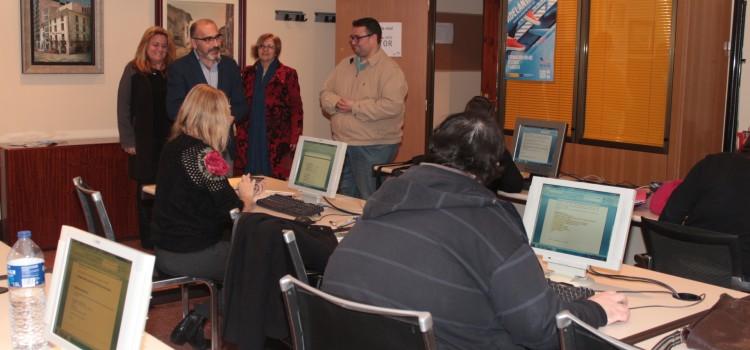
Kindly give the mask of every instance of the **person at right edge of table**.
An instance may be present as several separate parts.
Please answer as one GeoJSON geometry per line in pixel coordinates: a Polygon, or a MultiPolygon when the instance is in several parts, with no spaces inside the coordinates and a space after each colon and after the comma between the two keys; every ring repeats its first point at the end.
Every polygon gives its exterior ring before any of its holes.
{"type": "Polygon", "coordinates": [[[750,142],[746,142],[742,149],[737,152],[718,153],[709,155],[694,165],[683,181],[671,194],[659,218],[662,221],[693,226],[714,231],[739,235],[743,275],[750,278],[750,217],[747,205],[750,197],[750,142]]]}
{"type": "Polygon", "coordinates": [[[511,204],[500,199],[485,186],[485,182],[502,172],[503,135],[495,120],[470,113],[460,113],[448,117],[435,131],[431,139],[426,161],[384,184],[366,203],[362,217],[329,258],[322,287],[324,291],[351,300],[379,306],[431,312],[438,349],[555,349],[560,346],[554,316],[566,308],[589,325],[599,327],[630,318],[624,294],[612,292],[597,293],[589,299],[571,302],[562,301],[550,288],[541,266],[528,241],[521,218],[511,204]]]}
{"type": "Polygon", "coordinates": [[[394,159],[401,141],[405,107],[405,99],[408,88],[403,71],[380,47],[383,32],[377,19],[367,17],[353,21],[350,42],[354,54],[341,61],[329,75],[324,84],[320,96],[320,101],[324,114],[330,118],[332,135],[334,139],[348,144],[345,162],[340,183],[340,192],[346,195],[366,199],[376,190],[376,180],[371,167],[376,164],[390,163],[394,159]]]}

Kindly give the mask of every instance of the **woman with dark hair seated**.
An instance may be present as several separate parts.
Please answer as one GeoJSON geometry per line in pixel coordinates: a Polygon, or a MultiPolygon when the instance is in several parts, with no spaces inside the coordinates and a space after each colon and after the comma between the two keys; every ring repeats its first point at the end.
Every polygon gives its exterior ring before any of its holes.
{"type": "Polygon", "coordinates": [[[512,204],[502,200],[485,187],[487,181],[502,175],[503,134],[494,119],[469,112],[449,116],[434,132],[425,161],[398,177],[388,180],[367,200],[362,217],[331,255],[324,276],[323,289],[337,296],[378,306],[425,311],[432,313],[438,347],[448,349],[484,349],[559,348],[554,316],[565,308],[589,324],[597,327],[628,319],[627,299],[622,295],[612,292],[599,293],[588,299],[572,302],[563,301],[550,289],[539,262],[528,242],[521,219],[512,204]]]}
{"type": "Polygon", "coordinates": [[[715,231],[740,235],[740,241],[742,254],[743,274],[750,277],[750,217],[746,206],[750,197],[750,142],[746,142],[743,149],[737,152],[712,154],[695,164],[683,181],[671,194],[659,218],[662,221],[688,225],[715,231]]]}
{"type": "MultiPolygon", "coordinates": [[[[504,167],[504,171],[501,176],[490,180],[487,187],[494,191],[501,191],[511,193],[517,193],[522,191],[524,179],[514,162],[511,155],[505,147],[503,147],[502,159],[500,161],[504,167]]],[[[474,96],[467,104],[465,108],[465,112],[477,113],[486,117],[496,119],[496,111],[492,103],[486,97],[480,96],[474,96]]]]}

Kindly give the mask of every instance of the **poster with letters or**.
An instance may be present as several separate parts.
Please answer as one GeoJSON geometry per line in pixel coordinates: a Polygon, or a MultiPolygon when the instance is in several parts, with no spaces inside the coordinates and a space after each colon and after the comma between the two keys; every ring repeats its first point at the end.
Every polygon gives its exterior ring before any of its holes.
{"type": "Polygon", "coordinates": [[[401,45],[402,41],[402,22],[379,22],[382,30],[381,47],[389,57],[402,57],[401,45]]]}
{"type": "Polygon", "coordinates": [[[504,53],[506,57],[505,76],[507,80],[554,81],[554,58],[556,31],[557,0],[508,0],[508,9],[506,47],[504,53]]]}

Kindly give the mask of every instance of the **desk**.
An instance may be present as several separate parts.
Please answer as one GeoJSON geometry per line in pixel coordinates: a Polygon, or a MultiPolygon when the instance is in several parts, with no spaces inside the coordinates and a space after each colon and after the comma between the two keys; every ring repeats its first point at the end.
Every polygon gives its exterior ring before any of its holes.
{"type": "MultiPolygon", "coordinates": [[[[691,322],[704,311],[714,305],[722,293],[726,293],[735,297],[742,297],[747,295],[746,293],[686,279],[628,265],[623,265],[619,273],[623,275],[644,277],[658,280],[666,283],[679,292],[687,292],[697,294],[706,293],[704,301],[696,305],[686,308],[675,309],[669,308],[648,308],[632,310],[629,322],[613,324],[599,329],[606,334],[631,344],[642,343],[655,343],[659,337],[670,331],[681,327],[691,322]]],[[[648,305],[670,305],[677,306],[687,305],[691,303],[677,300],[667,294],[659,293],[636,293],[628,294],[629,306],[634,307],[648,305]]],[[[608,290],[663,290],[663,288],[650,284],[617,280],[594,276],[590,276],[594,281],[608,290]]]]}
{"type": "MultiPolygon", "coordinates": [[[[334,199],[328,199],[336,206],[346,210],[358,213],[362,213],[365,202],[363,200],[338,194],[334,199]]],[[[262,183],[266,192],[271,191],[288,192],[296,195],[300,193],[296,190],[289,188],[286,181],[268,177],[264,177],[262,183]]],[[[253,212],[264,213],[287,219],[294,219],[294,217],[257,206],[253,210],[253,212]]],[[[350,216],[332,208],[326,206],[321,216],[334,215],[350,216]]],[[[156,185],[152,185],[143,186],[143,192],[152,195],[156,195],[156,185]]],[[[237,188],[240,181],[239,177],[228,179],[232,187],[237,188]]],[[[349,220],[331,220],[337,225],[349,220]]],[[[320,224],[329,225],[328,221],[320,224]]]]}
{"type": "MultiPolygon", "coordinates": [[[[601,328],[604,333],[630,343],[653,342],[657,341],[661,335],[678,328],[690,322],[702,312],[710,308],[718,299],[722,292],[737,297],[745,296],[745,293],[682,278],[668,275],[628,265],[623,265],[619,274],[651,278],[665,282],[680,292],[688,292],[698,294],[706,293],[706,299],[699,304],[686,308],[679,309],[651,308],[632,310],[629,322],[615,324],[601,328]]],[[[649,294],[628,294],[630,306],[659,305],[667,305],[682,306],[690,303],[675,300],[668,294],[647,293],[649,294]]],[[[615,280],[595,276],[591,278],[598,284],[609,290],[662,290],[662,288],[648,284],[615,280]]],[[[361,211],[364,201],[344,196],[336,196],[336,205],[355,211],[361,211]]],[[[269,178],[265,178],[264,183],[267,190],[290,191],[284,181],[269,178]]],[[[155,193],[155,186],[145,186],[144,191],[151,194],[155,193]]],[[[235,187],[239,179],[231,179],[230,183],[235,187]]],[[[264,211],[261,207],[257,211],[264,211]]],[[[280,215],[274,211],[273,215],[280,215]]],[[[332,212],[336,211],[326,208],[332,212]]]]}
{"type": "MultiPolygon", "coordinates": [[[[11,340],[10,321],[9,317],[10,309],[9,293],[0,294],[0,349],[11,349],[11,340]]],[[[173,349],[148,333],[144,332],[144,334],[141,345],[141,350],[152,350],[173,349]]],[[[7,257],[11,247],[0,241],[0,274],[7,274],[7,257]]],[[[0,286],[7,287],[7,280],[0,281],[0,286]]],[[[51,274],[47,273],[45,277],[47,282],[51,281],[51,274]]],[[[45,284],[45,287],[49,288],[49,284],[45,284]]],[[[57,347],[50,347],[56,350],[57,347]]]]}

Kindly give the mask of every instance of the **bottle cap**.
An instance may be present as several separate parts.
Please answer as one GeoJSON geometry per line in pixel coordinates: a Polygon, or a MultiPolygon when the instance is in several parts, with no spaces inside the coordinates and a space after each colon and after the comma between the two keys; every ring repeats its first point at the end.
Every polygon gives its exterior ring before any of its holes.
{"type": "Polygon", "coordinates": [[[18,231],[17,236],[18,239],[30,238],[31,236],[31,231],[27,230],[21,230],[23,231],[18,231]]]}

